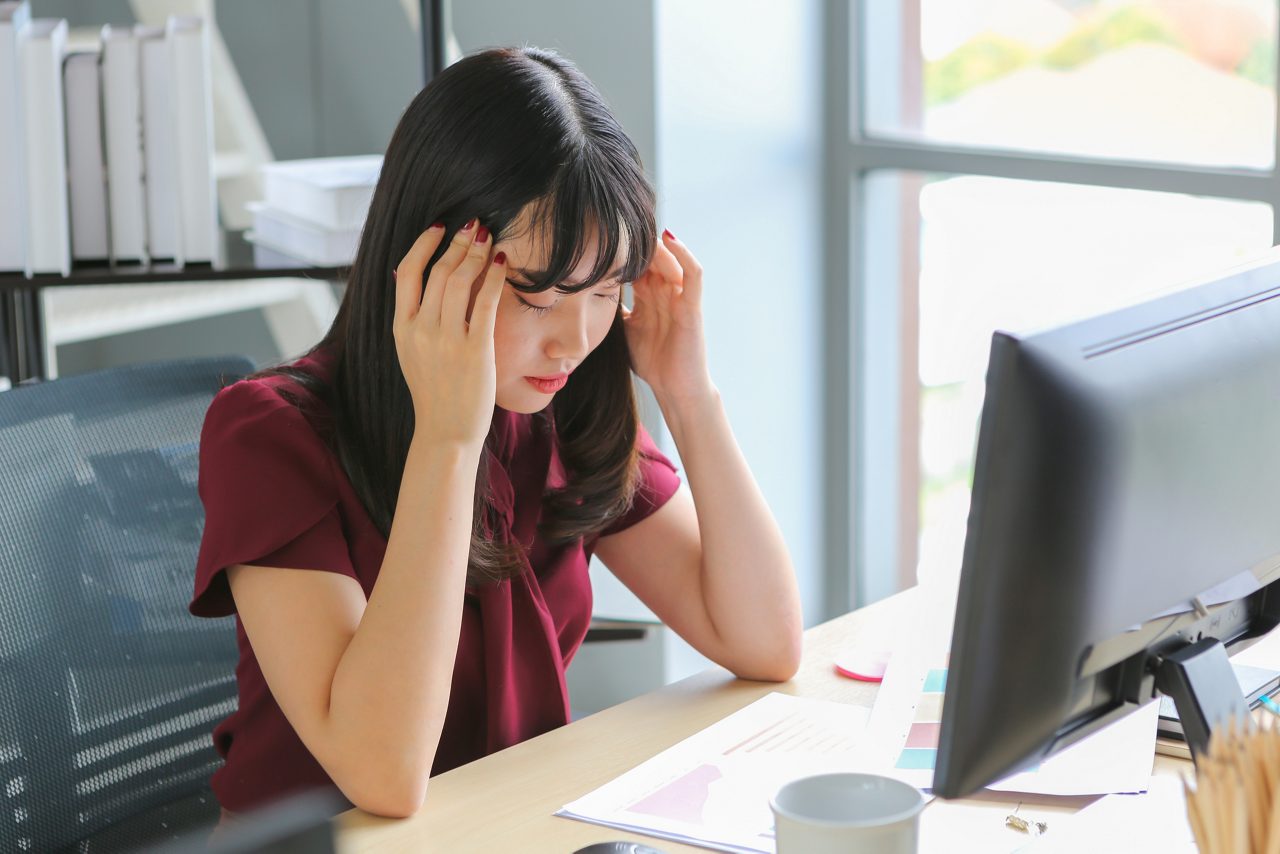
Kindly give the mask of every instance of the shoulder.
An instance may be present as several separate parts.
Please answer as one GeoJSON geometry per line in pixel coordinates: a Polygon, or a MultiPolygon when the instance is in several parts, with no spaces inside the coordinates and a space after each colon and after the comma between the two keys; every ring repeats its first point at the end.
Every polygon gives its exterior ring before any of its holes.
{"type": "MultiPolygon", "coordinates": [[[[298,380],[282,373],[244,379],[227,386],[216,394],[206,413],[203,440],[222,434],[277,432],[315,434],[312,424],[314,419],[327,419],[328,413],[323,402],[305,388],[298,380]]],[[[287,366],[322,380],[327,379],[327,364],[309,355],[287,366]]]]}
{"type": "Polygon", "coordinates": [[[242,380],[224,388],[215,396],[206,413],[200,440],[200,479],[202,488],[221,484],[234,485],[240,493],[256,484],[273,493],[292,484],[298,490],[331,490],[333,471],[330,451],[303,412],[279,392],[290,382],[285,377],[268,377],[242,380]],[[283,476],[289,485],[279,482],[283,476]]]}
{"type": "MultiPolygon", "coordinates": [[[[215,395],[206,415],[206,423],[236,422],[246,419],[260,418],[268,414],[280,411],[300,414],[295,401],[303,400],[311,411],[321,407],[321,403],[293,378],[283,374],[269,374],[242,379],[223,388],[215,395]]],[[[332,355],[325,353],[314,352],[291,363],[287,367],[324,380],[330,379],[332,355]]],[[[274,421],[291,420],[286,416],[278,416],[274,421]]]]}
{"type": "Polygon", "coordinates": [[[306,440],[316,435],[299,409],[279,393],[280,384],[273,379],[242,380],[224,388],[215,396],[206,412],[200,444],[214,447],[229,446],[274,440],[306,440]]]}
{"type": "Polygon", "coordinates": [[[278,391],[279,383],[270,379],[243,379],[223,388],[214,396],[206,415],[206,420],[229,421],[273,410],[291,406],[278,391]]]}

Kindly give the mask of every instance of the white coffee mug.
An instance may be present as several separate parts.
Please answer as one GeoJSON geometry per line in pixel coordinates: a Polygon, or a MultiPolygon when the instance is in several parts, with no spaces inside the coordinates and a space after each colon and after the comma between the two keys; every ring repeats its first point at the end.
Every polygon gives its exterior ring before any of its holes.
{"type": "Polygon", "coordinates": [[[924,796],[912,786],[892,778],[862,773],[831,773],[797,779],[783,786],[770,802],[774,816],[778,854],[891,854],[917,854],[919,815],[925,804],[924,796]]]}

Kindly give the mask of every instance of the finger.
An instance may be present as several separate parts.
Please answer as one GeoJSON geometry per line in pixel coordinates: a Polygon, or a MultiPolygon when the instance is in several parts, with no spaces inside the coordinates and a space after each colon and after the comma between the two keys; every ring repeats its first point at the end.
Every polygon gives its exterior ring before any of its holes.
{"type": "Polygon", "coordinates": [[[462,330],[467,320],[466,313],[474,283],[482,274],[488,262],[492,249],[491,236],[487,227],[480,225],[476,230],[475,238],[465,256],[454,271],[448,278],[444,291],[441,319],[442,327],[453,329],[462,330]]]}
{"type": "Polygon", "coordinates": [[[664,278],[677,283],[681,282],[683,274],[680,264],[670,248],[666,244],[666,236],[670,232],[664,231],[662,238],[656,246],[654,256],[651,262],[650,269],[654,271],[659,275],[664,278]]]}
{"type": "Polygon", "coordinates": [[[690,250],[669,231],[663,230],[663,244],[671,251],[683,272],[682,285],[684,298],[690,301],[695,306],[700,305],[702,295],[703,271],[701,266],[690,250]]]}
{"type": "Polygon", "coordinates": [[[395,304],[394,323],[399,324],[412,319],[419,312],[423,294],[422,271],[426,262],[434,253],[438,247],[445,230],[443,224],[437,222],[421,234],[393,272],[395,283],[395,304]]]}
{"type": "Polygon", "coordinates": [[[492,342],[496,321],[497,309],[508,272],[507,260],[504,252],[499,251],[494,257],[488,269],[483,286],[477,295],[470,317],[470,333],[481,335],[481,340],[492,342]]]}
{"type": "Polygon", "coordinates": [[[423,309],[429,312],[428,316],[436,323],[440,322],[443,297],[448,279],[466,256],[474,240],[476,233],[476,219],[472,218],[455,233],[449,246],[441,257],[433,266],[428,276],[423,297],[423,309]]]}
{"type": "Polygon", "coordinates": [[[638,311],[642,309],[649,313],[652,322],[657,323],[659,327],[665,329],[670,315],[671,293],[667,290],[670,286],[667,281],[657,275],[647,274],[636,282],[635,293],[636,297],[634,309],[638,311]]]}

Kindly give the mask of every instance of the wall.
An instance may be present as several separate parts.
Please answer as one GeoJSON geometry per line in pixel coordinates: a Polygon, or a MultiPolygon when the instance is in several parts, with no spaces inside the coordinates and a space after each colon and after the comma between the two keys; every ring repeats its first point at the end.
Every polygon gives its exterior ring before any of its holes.
{"type": "MultiPolygon", "coordinates": [[[[553,48],[571,58],[597,85],[638,147],[658,190],[660,225],[670,228],[695,251],[707,272],[705,299],[710,364],[742,449],[783,530],[799,575],[807,621],[821,618],[821,459],[820,240],[821,165],[819,108],[820,4],[815,0],[782,4],[723,0],[576,3],[562,0],[532,4],[509,0],[470,0],[450,5],[451,27],[464,53],[491,46],[526,43],[553,48]]],[[[666,678],[677,678],[702,666],[705,661],[674,639],[667,646],[666,678]]],[[[642,616],[643,610],[618,599],[618,585],[597,571],[597,601],[629,616],[642,616]]]]}

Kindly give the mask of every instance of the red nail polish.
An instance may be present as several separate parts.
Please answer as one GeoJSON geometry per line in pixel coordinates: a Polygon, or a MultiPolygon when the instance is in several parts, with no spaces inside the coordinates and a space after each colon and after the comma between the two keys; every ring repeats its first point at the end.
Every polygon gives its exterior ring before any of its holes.
{"type": "Polygon", "coordinates": [[[437,221],[430,226],[428,230],[441,229],[445,227],[444,223],[437,221]]]}
{"type": "Polygon", "coordinates": [[[506,257],[505,252],[499,251],[494,257],[493,261],[497,264],[501,265],[506,263],[506,257]]]}
{"type": "Polygon", "coordinates": [[[676,240],[675,236],[667,229],[664,229],[663,236],[669,240],[676,240]]]}
{"type": "Polygon", "coordinates": [[[476,223],[476,218],[471,218],[462,226],[461,231],[469,231],[476,223]]]}
{"type": "Polygon", "coordinates": [[[475,239],[475,243],[483,243],[487,241],[490,233],[487,227],[481,226],[477,232],[475,239]]]}
{"type": "Polygon", "coordinates": [[[398,270],[393,269],[392,274],[393,280],[396,280],[398,272],[398,270]]]}

